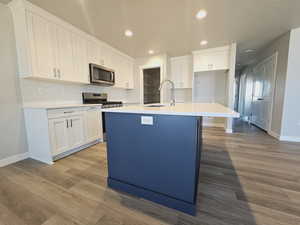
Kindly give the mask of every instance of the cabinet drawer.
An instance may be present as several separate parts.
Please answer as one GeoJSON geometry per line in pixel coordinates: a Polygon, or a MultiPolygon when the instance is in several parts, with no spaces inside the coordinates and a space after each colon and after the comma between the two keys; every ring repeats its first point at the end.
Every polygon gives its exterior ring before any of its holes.
{"type": "Polygon", "coordinates": [[[54,109],[48,110],[48,117],[49,119],[56,118],[64,117],[68,117],[76,115],[82,115],[84,112],[85,111],[89,109],[91,107],[82,107],[80,108],[72,108],[54,109]]]}

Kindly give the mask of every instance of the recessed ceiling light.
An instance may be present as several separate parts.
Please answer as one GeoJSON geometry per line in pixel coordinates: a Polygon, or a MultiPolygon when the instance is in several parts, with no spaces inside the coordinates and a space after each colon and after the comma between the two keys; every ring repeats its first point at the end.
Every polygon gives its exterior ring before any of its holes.
{"type": "Polygon", "coordinates": [[[149,50],[148,52],[150,55],[154,54],[154,51],[153,50],[149,50]]]}
{"type": "Polygon", "coordinates": [[[199,20],[204,19],[207,15],[207,11],[203,9],[201,9],[201,11],[200,9],[196,15],[196,18],[199,20]]]}
{"type": "Polygon", "coordinates": [[[255,51],[254,49],[247,49],[246,48],[245,53],[251,53],[255,51]]]}
{"type": "Polygon", "coordinates": [[[125,30],[125,34],[124,32],[125,36],[130,37],[134,36],[133,35],[133,32],[130,30],[125,30]]]}
{"type": "Polygon", "coordinates": [[[201,46],[204,46],[208,44],[208,41],[206,40],[202,40],[200,43],[201,46]]]}

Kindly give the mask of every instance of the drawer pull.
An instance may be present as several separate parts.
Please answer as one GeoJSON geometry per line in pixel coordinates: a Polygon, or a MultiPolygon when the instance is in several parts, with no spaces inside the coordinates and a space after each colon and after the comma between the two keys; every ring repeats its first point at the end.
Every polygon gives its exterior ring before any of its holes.
{"type": "Polygon", "coordinates": [[[74,113],[74,111],[68,111],[63,113],[67,114],[70,113],[74,113]]]}

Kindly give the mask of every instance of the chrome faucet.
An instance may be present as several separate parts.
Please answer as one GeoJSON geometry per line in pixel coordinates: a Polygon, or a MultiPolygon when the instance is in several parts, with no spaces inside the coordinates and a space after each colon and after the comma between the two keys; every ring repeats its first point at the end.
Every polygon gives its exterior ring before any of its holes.
{"type": "Polygon", "coordinates": [[[164,84],[168,82],[169,83],[170,83],[172,87],[171,90],[171,100],[170,104],[171,106],[175,106],[175,86],[174,82],[168,79],[164,80],[160,85],[159,90],[160,92],[164,84]]]}

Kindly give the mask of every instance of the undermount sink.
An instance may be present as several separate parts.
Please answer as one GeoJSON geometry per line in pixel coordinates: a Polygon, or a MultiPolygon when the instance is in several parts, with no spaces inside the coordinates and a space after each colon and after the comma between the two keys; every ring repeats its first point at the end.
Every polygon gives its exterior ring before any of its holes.
{"type": "Polygon", "coordinates": [[[165,107],[167,105],[160,104],[157,104],[153,105],[146,105],[146,107],[165,107]]]}

